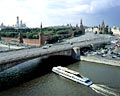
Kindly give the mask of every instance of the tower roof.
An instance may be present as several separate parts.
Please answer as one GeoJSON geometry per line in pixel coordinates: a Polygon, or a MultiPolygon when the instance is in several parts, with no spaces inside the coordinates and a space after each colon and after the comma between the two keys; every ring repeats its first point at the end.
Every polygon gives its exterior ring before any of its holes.
{"type": "Polygon", "coordinates": [[[42,32],[42,21],[40,27],[40,32],[42,32]]]}
{"type": "Polygon", "coordinates": [[[16,17],[19,18],[19,16],[16,17]]]}
{"type": "Polygon", "coordinates": [[[81,17],[80,23],[82,26],[82,19],[81,17]]]}
{"type": "Polygon", "coordinates": [[[42,21],[40,27],[42,30],[42,21]]]}
{"type": "Polygon", "coordinates": [[[104,25],[104,19],[102,22],[102,25],[104,25]]]}

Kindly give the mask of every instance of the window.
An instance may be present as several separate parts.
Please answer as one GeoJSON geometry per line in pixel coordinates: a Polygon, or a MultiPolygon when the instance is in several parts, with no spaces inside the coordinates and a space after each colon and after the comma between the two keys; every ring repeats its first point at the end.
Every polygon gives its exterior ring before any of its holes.
{"type": "Polygon", "coordinates": [[[89,81],[91,80],[87,80],[87,81],[84,82],[86,83],[91,82],[89,81]]]}

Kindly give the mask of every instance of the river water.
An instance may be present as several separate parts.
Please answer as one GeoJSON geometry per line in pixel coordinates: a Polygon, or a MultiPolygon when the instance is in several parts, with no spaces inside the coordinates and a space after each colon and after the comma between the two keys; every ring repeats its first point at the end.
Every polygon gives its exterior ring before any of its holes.
{"type": "MultiPolygon", "coordinates": [[[[89,78],[95,83],[89,87],[83,85],[67,79],[56,74],[50,71],[46,72],[44,68],[40,68],[38,62],[40,60],[31,60],[33,61],[29,61],[23,64],[18,65],[14,67],[4,71],[0,73],[0,81],[1,87],[4,88],[3,86],[14,85],[16,85],[15,86],[8,89],[0,92],[0,96],[120,96],[120,67],[111,66],[102,64],[87,62],[83,61],[77,62],[70,62],[72,63],[66,66],[71,69],[79,72],[83,75],[89,78]],[[42,72],[37,70],[42,70],[47,73],[46,74],[38,75],[42,72]],[[23,83],[18,84],[14,82],[20,82],[19,81],[23,83]],[[26,78],[26,82],[24,82],[24,78],[26,78]],[[30,78],[31,76],[32,78],[32,79],[30,78]]],[[[49,63],[51,63],[48,59],[47,61],[49,63]]],[[[52,61],[54,61],[53,63],[55,63],[55,60],[52,61]]],[[[63,60],[62,57],[61,60],[63,60]]]]}

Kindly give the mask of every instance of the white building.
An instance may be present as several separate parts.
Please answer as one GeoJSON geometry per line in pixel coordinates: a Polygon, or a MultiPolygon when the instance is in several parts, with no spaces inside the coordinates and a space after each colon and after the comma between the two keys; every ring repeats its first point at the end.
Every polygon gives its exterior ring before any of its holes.
{"type": "Polygon", "coordinates": [[[22,29],[27,28],[25,23],[22,22],[22,19],[20,22],[18,15],[17,17],[16,24],[15,28],[22,29]]]}

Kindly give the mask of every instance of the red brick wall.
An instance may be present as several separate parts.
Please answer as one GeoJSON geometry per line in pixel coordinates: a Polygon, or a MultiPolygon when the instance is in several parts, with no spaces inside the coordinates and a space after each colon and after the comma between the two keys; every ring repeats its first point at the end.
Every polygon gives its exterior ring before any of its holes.
{"type": "MultiPolygon", "coordinates": [[[[39,46],[39,39],[23,39],[23,42],[26,44],[32,45],[39,46]]],[[[14,40],[18,42],[18,38],[4,38],[2,37],[1,39],[6,41],[10,41],[14,40]]]]}
{"type": "Polygon", "coordinates": [[[1,40],[10,41],[14,40],[17,41],[19,40],[16,38],[6,38],[2,37],[1,40]]]}
{"type": "MultiPolygon", "coordinates": [[[[39,46],[39,39],[23,39],[24,44],[35,45],[35,46],[39,46]]],[[[10,41],[14,40],[18,42],[18,38],[6,38],[2,37],[1,39],[6,41],[10,41]]],[[[42,40],[43,38],[43,43],[49,39],[49,36],[43,36],[43,37],[42,40]]]]}

